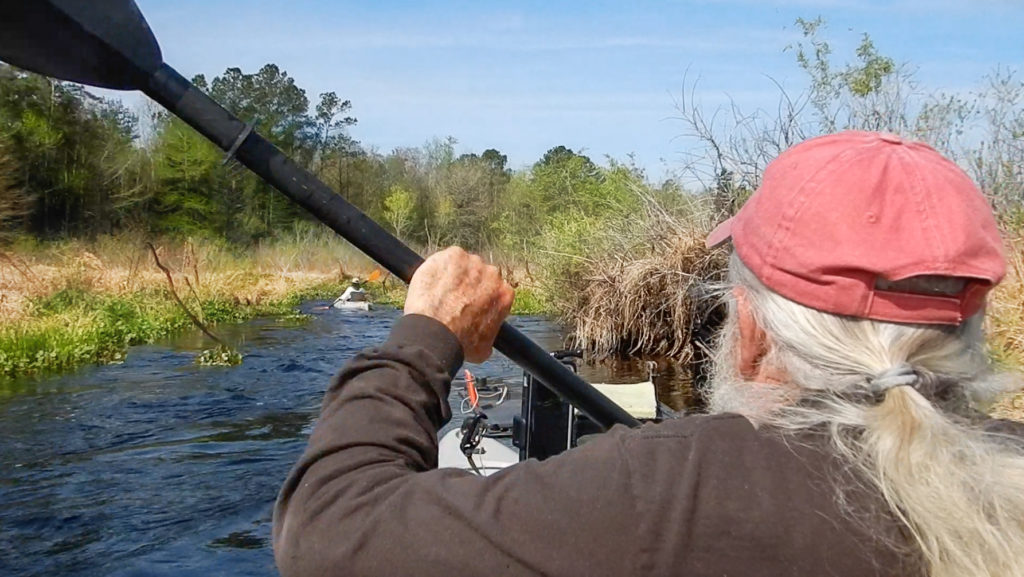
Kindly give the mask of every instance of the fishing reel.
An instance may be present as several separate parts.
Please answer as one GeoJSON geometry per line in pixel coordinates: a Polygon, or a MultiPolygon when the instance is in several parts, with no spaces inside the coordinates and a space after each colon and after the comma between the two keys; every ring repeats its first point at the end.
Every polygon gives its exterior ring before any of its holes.
{"type": "Polygon", "coordinates": [[[463,439],[460,449],[465,453],[473,451],[483,437],[498,438],[507,438],[512,436],[512,425],[513,411],[518,410],[518,403],[511,402],[514,392],[509,383],[502,377],[476,376],[466,368],[462,378],[453,379],[452,388],[459,396],[459,413],[465,416],[460,427],[463,439]]]}

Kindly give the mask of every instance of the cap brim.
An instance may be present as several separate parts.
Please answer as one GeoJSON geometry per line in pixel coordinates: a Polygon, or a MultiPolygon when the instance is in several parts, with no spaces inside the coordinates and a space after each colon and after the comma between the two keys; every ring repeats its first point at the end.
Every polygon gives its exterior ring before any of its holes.
{"type": "Polygon", "coordinates": [[[731,238],[734,217],[726,220],[719,224],[707,237],[705,243],[707,248],[714,248],[722,244],[731,238]]]}

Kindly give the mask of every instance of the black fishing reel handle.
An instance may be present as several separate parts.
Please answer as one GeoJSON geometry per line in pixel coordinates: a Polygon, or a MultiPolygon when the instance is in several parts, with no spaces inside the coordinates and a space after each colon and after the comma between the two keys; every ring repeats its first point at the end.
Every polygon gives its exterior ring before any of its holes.
{"type": "Polygon", "coordinates": [[[461,429],[462,438],[460,442],[460,449],[464,455],[468,458],[472,456],[479,445],[487,428],[487,416],[483,413],[478,413],[470,417],[468,417],[462,422],[461,429]]]}

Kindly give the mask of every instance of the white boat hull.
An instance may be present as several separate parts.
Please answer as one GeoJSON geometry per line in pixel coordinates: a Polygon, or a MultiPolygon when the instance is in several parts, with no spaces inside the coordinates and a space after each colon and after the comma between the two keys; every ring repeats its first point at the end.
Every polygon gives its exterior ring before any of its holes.
{"type": "Polygon", "coordinates": [[[462,435],[460,430],[452,430],[445,434],[439,442],[439,449],[438,464],[439,468],[454,468],[464,470],[485,476],[490,475],[519,462],[519,455],[517,451],[494,439],[486,437],[482,438],[473,455],[473,462],[476,466],[476,471],[462,452],[460,446],[462,435]]]}
{"type": "Polygon", "coordinates": [[[333,307],[342,310],[365,311],[371,310],[371,303],[367,301],[338,301],[333,304],[333,307]]]}

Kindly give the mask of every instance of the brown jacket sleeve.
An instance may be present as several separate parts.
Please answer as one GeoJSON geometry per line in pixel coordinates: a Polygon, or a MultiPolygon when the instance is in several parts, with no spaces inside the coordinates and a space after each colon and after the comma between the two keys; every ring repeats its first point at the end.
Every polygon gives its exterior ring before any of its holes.
{"type": "Polygon", "coordinates": [[[426,317],[408,316],[398,320],[386,345],[359,354],[332,382],[307,449],[285,483],[275,509],[274,546],[278,567],[286,577],[347,575],[366,576],[577,575],[600,576],[681,575],[690,577],[823,575],[841,577],[921,575],[921,568],[898,523],[879,496],[854,482],[839,500],[835,489],[844,483],[844,465],[815,438],[786,438],[756,429],[739,415],[692,416],[634,429],[618,427],[586,444],[540,463],[532,459],[485,478],[454,469],[437,469],[437,430],[451,417],[447,399],[451,377],[462,361],[457,339],[442,325],[426,317]]]}
{"type": "Polygon", "coordinates": [[[321,415],[305,452],[282,488],[274,513],[274,549],[278,567],[285,577],[345,575],[429,576],[476,575],[635,575],[636,552],[643,548],[634,529],[637,505],[620,431],[614,431],[571,452],[541,463],[529,461],[487,478],[452,469],[437,469],[437,430],[452,417],[447,401],[451,377],[463,362],[457,339],[441,324],[426,317],[413,315],[400,318],[384,346],[362,352],[337,375],[324,399],[321,415]]]}

